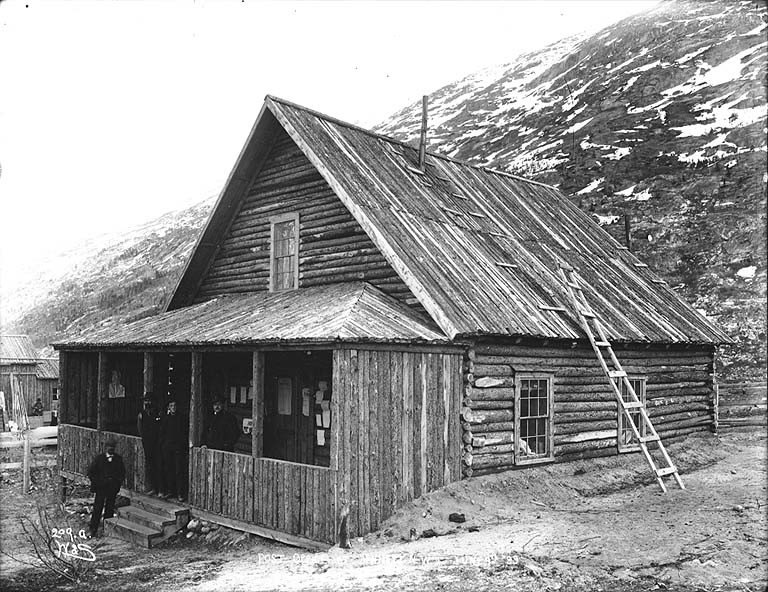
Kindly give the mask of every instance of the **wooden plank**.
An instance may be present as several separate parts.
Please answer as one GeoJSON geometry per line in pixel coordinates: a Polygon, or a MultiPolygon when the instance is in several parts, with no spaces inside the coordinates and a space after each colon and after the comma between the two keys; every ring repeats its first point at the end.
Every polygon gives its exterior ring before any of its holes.
{"type": "Polygon", "coordinates": [[[252,455],[260,458],[263,454],[263,447],[264,395],[264,353],[260,351],[253,352],[252,372],[253,388],[252,411],[253,424],[252,439],[252,455]]]}
{"type": "Polygon", "coordinates": [[[231,528],[256,535],[260,537],[272,540],[295,547],[305,548],[310,550],[325,551],[331,547],[327,543],[312,540],[305,537],[293,535],[259,525],[255,525],[229,518],[220,516],[204,510],[196,508],[192,508],[191,513],[194,517],[209,521],[231,528]]]}
{"type": "Polygon", "coordinates": [[[392,478],[389,500],[386,516],[391,516],[399,506],[401,502],[403,489],[403,451],[402,418],[404,411],[404,399],[402,391],[403,377],[403,353],[398,351],[391,354],[392,372],[389,382],[388,397],[388,402],[390,410],[389,423],[390,436],[388,440],[391,453],[390,471],[392,478]]]}
{"type": "Polygon", "coordinates": [[[95,405],[96,417],[96,423],[97,429],[102,430],[105,426],[105,419],[108,383],[109,385],[107,354],[103,351],[98,353],[98,371],[97,388],[95,401],[91,402],[89,392],[89,399],[87,407],[87,422],[92,423],[92,410],[95,405]]]}
{"type": "Polygon", "coordinates": [[[384,357],[387,352],[370,352],[371,364],[369,386],[369,403],[368,428],[370,459],[370,486],[371,490],[370,505],[371,522],[370,527],[372,531],[377,529],[380,522],[382,489],[381,482],[382,457],[381,452],[381,439],[379,431],[381,420],[380,407],[381,391],[381,367],[384,363],[384,357]]]}
{"type": "Polygon", "coordinates": [[[360,501],[360,467],[361,463],[359,445],[359,412],[361,375],[359,365],[359,350],[350,350],[350,374],[349,387],[347,393],[346,407],[348,407],[349,429],[349,494],[350,514],[348,520],[350,537],[360,536],[360,516],[361,512],[360,501]]]}
{"type": "Polygon", "coordinates": [[[421,402],[420,407],[420,449],[419,453],[420,459],[420,495],[429,491],[428,476],[428,397],[427,375],[430,354],[422,354],[419,372],[421,402]]]}
{"type": "Polygon", "coordinates": [[[371,352],[360,349],[359,354],[361,369],[360,410],[359,424],[360,428],[360,451],[361,455],[360,464],[360,511],[361,515],[360,534],[370,533],[370,465],[369,422],[369,407],[371,352]]]}
{"type": "Polygon", "coordinates": [[[402,500],[405,502],[410,501],[414,498],[413,489],[413,453],[412,446],[414,433],[413,422],[413,354],[404,352],[402,374],[403,412],[401,429],[402,437],[402,452],[403,486],[402,500]]]}

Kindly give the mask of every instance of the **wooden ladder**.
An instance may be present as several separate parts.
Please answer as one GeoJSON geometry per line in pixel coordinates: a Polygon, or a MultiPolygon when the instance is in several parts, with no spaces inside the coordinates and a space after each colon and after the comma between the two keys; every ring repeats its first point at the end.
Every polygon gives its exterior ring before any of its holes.
{"type": "Polygon", "coordinates": [[[663,492],[667,491],[662,477],[672,475],[680,488],[685,489],[677,469],[668,454],[648,415],[645,404],[639,399],[632,385],[615,354],[613,349],[597,316],[587,302],[582,288],[575,277],[571,266],[565,263],[560,263],[559,270],[561,278],[567,290],[571,303],[579,318],[599,362],[612,388],[624,415],[637,441],[663,492]],[[648,443],[655,442],[667,466],[657,466],[648,449],[648,443]],[[642,435],[632,416],[632,412],[639,413],[646,435],[642,435]],[[619,387],[622,382],[630,397],[629,401],[625,400],[619,387]]]}

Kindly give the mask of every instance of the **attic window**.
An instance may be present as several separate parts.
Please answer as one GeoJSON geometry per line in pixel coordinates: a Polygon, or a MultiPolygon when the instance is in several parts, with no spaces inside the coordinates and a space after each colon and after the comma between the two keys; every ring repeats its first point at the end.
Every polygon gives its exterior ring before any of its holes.
{"type": "Polygon", "coordinates": [[[294,289],[298,288],[299,213],[290,213],[270,218],[271,230],[270,283],[270,291],[277,291],[294,289]]]}

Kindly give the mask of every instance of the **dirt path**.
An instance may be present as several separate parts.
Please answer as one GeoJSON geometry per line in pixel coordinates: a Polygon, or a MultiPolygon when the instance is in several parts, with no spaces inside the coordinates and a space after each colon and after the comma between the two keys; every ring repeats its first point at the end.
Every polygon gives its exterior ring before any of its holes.
{"type": "MultiPolygon", "coordinates": [[[[638,454],[513,472],[464,481],[426,496],[400,510],[379,532],[353,542],[352,550],[333,549],[324,553],[310,553],[255,539],[236,547],[212,547],[184,540],[149,552],[111,539],[101,540],[95,576],[77,586],[77,590],[102,590],[105,583],[115,590],[160,590],[166,592],[236,590],[447,590],[561,590],[566,591],[616,590],[630,592],[645,590],[764,590],[768,581],[768,527],[766,521],[766,441],[764,433],[753,432],[691,438],[669,448],[682,473],[687,489],[662,494],[654,484],[636,485],[650,478],[638,454]],[[463,512],[468,520],[459,526],[446,520],[450,512],[463,512]],[[409,541],[412,528],[419,538],[409,541]]],[[[16,567],[16,578],[0,578],[0,587],[20,590],[41,589],[42,581],[26,587],[20,579],[33,575],[16,567]]],[[[8,522],[4,495],[3,530],[8,522]]]]}

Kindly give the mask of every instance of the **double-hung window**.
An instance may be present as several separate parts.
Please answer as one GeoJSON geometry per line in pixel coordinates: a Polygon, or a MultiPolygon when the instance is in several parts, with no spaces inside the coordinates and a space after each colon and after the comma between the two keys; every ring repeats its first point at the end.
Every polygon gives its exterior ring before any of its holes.
{"type": "Polygon", "coordinates": [[[299,241],[299,213],[290,213],[270,218],[271,227],[270,274],[270,291],[278,291],[294,289],[298,288],[298,273],[299,267],[298,263],[299,241]]]}
{"type": "MultiPolygon", "coordinates": [[[[633,431],[629,420],[623,410],[619,407],[618,412],[618,448],[619,452],[626,452],[639,450],[639,443],[633,431]]],[[[645,404],[646,398],[646,377],[628,377],[628,380],[639,401],[645,404]]],[[[640,409],[635,408],[627,410],[631,419],[641,436],[645,436],[645,422],[643,422],[640,409]]],[[[618,386],[624,401],[629,402],[633,401],[631,394],[623,379],[617,379],[618,386]]]]}
{"type": "Polygon", "coordinates": [[[523,464],[546,461],[553,459],[553,376],[546,374],[520,374],[516,376],[515,419],[515,464],[523,464]]]}

